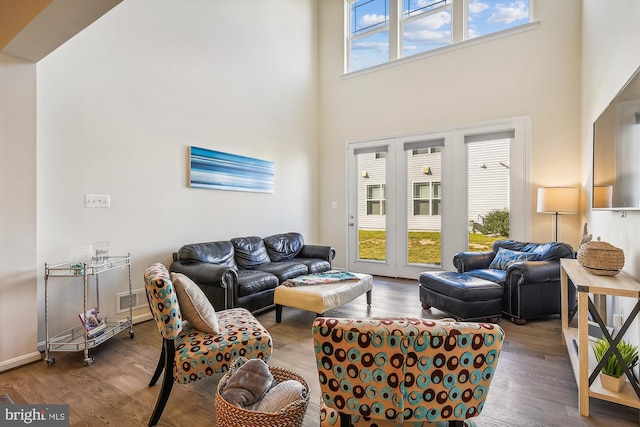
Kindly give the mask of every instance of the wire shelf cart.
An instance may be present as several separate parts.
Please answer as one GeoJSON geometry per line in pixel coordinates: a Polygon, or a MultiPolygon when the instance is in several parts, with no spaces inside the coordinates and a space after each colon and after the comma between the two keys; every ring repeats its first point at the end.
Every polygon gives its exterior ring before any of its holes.
{"type": "Polygon", "coordinates": [[[99,278],[102,274],[112,270],[123,268],[128,268],[128,285],[129,297],[132,298],[131,254],[125,256],[112,256],[106,257],[99,262],[92,258],[72,261],[51,265],[45,262],[45,328],[46,332],[45,359],[50,366],[56,360],[51,356],[51,352],[62,351],[83,351],[85,364],[90,365],[95,361],[89,354],[89,350],[108,340],[124,330],[129,329],[130,338],[134,337],[133,327],[132,304],[129,304],[128,316],[119,316],[105,317],[104,321],[106,326],[99,335],[89,336],[83,323],[54,336],[49,335],[49,279],[56,278],[77,278],[82,279],[84,297],[83,302],[83,313],[87,313],[88,308],[89,284],[90,278],[94,277],[96,297],[96,307],[99,311],[100,298],[99,289],[99,278]]]}

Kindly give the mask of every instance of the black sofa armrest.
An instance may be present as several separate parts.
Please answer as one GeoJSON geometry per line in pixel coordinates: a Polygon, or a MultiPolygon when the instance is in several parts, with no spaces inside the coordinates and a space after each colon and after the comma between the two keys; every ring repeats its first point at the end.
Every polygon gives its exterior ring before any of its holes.
{"type": "Polygon", "coordinates": [[[234,284],[237,283],[237,275],[235,271],[229,267],[209,263],[197,262],[183,263],[179,261],[173,261],[170,267],[170,271],[184,274],[199,286],[205,293],[208,299],[213,303],[216,310],[220,310],[233,307],[233,297],[234,293],[233,288],[234,284]]]}
{"type": "Polygon", "coordinates": [[[556,281],[560,281],[560,262],[556,260],[552,261],[521,261],[511,264],[507,269],[507,283],[522,285],[523,284],[545,282],[556,281]]]}
{"type": "Polygon", "coordinates": [[[299,257],[310,258],[317,258],[328,261],[330,264],[335,257],[335,250],[332,246],[312,245],[305,244],[298,255],[299,257]]]}
{"type": "Polygon", "coordinates": [[[470,252],[459,252],[453,256],[453,263],[459,273],[464,273],[464,272],[476,269],[487,269],[494,257],[495,257],[495,253],[491,251],[485,252],[470,252]]]}

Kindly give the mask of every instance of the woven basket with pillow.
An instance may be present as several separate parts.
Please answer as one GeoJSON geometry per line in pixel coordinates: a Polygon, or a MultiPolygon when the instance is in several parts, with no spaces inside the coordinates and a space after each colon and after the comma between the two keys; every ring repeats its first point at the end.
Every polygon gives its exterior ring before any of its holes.
{"type": "MultiPolygon", "coordinates": [[[[232,369],[225,374],[218,383],[215,400],[216,425],[222,427],[302,427],[305,414],[308,406],[310,393],[308,384],[302,376],[294,372],[284,368],[269,365],[269,370],[278,384],[269,390],[260,401],[248,408],[241,408],[230,403],[222,397],[225,387],[236,370],[232,369]],[[288,380],[295,380],[302,384],[305,392],[301,394],[290,386],[288,380]]],[[[239,363],[244,362],[243,358],[239,358],[239,363]]]]}

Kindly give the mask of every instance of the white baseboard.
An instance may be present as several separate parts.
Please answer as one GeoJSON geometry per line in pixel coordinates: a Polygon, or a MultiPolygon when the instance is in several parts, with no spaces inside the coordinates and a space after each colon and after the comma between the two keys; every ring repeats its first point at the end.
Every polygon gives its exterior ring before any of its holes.
{"type": "Polygon", "coordinates": [[[36,351],[31,353],[20,356],[16,358],[10,359],[6,361],[0,361],[0,372],[3,372],[12,369],[34,362],[38,361],[42,359],[41,353],[36,351]]]}
{"type": "Polygon", "coordinates": [[[133,316],[133,323],[134,325],[145,321],[152,320],[153,318],[150,312],[147,313],[135,316],[133,316]]]}

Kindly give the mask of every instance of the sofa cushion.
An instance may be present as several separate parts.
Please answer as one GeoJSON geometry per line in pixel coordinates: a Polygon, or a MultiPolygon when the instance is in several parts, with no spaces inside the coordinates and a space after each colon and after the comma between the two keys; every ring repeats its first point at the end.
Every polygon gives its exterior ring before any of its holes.
{"type": "Polygon", "coordinates": [[[508,266],[515,262],[522,261],[537,260],[537,254],[529,252],[522,252],[506,249],[501,247],[494,258],[491,262],[488,268],[495,269],[506,270],[508,266]]]}
{"type": "Polygon", "coordinates": [[[185,245],[177,252],[177,260],[182,263],[201,262],[226,266],[235,269],[237,266],[234,257],[234,248],[232,243],[228,241],[220,241],[216,242],[198,243],[185,245]]]}
{"type": "Polygon", "coordinates": [[[254,269],[262,271],[271,273],[277,277],[280,283],[288,279],[296,277],[300,275],[308,274],[308,269],[304,264],[293,262],[278,262],[272,263],[259,265],[255,266],[254,269]]]}
{"type": "Polygon", "coordinates": [[[265,245],[270,258],[272,262],[286,261],[290,260],[300,253],[304,245],[304,241],[302,236],[300,233],[292,232],[273,235],[263,239],[265,245]]]}
{"type": "Polygon", "coordinates": [[[256,266],[269,263],[270,259],[262,238],[255,236],[230,239],[234,247],[236,264],[240,267],[238,268],[252,270],[256,266]]]}
{"type": "Polygon", "coordinates": [[[238,296],[242,297],[255,294],[266,290],[273,289],[279,285],[279,281],[276,276],[267,272],[252,270],[237,270],[237,276],[238,296]]]}
{"type": "Polygon", "coordinates": [[[331,265],[328,261],[316,258],[309,258],[297,257],[290,260],[293,262],[304,264],[307,268],[309,274],[321,273],[331,270],[331,265]]]}

